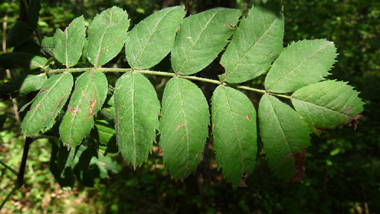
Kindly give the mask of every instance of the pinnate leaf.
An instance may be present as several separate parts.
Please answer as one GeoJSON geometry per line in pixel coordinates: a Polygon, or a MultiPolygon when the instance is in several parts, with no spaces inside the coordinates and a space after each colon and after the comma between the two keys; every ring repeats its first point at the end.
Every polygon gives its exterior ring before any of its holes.
{"type": "Polygon", "coordinates": [[[125,45],[126,55],[127,60],[132,68],[137,69],[147,69],[157,64],[171,51],[178,27],[185,14],[184,6],[178,6],[176,7],[171,7],[161,10],[146,18],[133,28],[128,34],[125,45]]]}
{"type": "Polygon", "coordinates": [[[208,126],[210,122],[208,104],[201,90],[193,83],[185,79],[177,77],[173,77],[167,84],[163,94],[162,107],[160,126],[160,145],[163,151],[163,160],[166,167],[175,179],[182,179],[188,176],[197,166],[202,155],[208,134],[208,126]]]}
{"type": "Polygon", "coordinates": [[[99,111],[103,104],[107,95],[108,85],[106,77],[101,71],[95,70],[91,70],[80,75],[75,82],[75,88],[71,97],[70,102],[59,129],[61,140],[68,147],[74,147],[79,144],[82,140],[91,130],[94,124],[94,115],[99,111]]]}
{"type": "Polygon", "coordinates": [[[254,168],[256,162],[257,146],[256,112],[256,110],[247,96],[235,89],[224,86],[219,86],[215,91],[212,98],[212,122],[213,144],[216,154],[216,160],[218,164],[218,169],[222,168],[227,181],[231,182],[234,188],[238,186],[244,174],[245,173],[250,174],[254,168]]]}
{"type": "Polygon", "coordinates": [[[349,123],[351,119],[355,117],[364,110],[363,107],[364,104],[358,96],[359,93],[349,86],[344,82],[338,82],[334,80],[330,80],[313,84],[302,88],[296,91],[292,96],[292,101],[293,105],[297,111],[304,119],[308,123],[313,127],[320,129],[333,128],[337,126],[349,123]]]}
{"type": "Polygon", "coordinates": [[[284,18],[281,12],[281,5],[275,1],[271,1],[266,4],[260,4],[259,6],[251,8],[246,18],[243,18],[231,41],[221,59],[221,63],[225,69],[225,74],[219,76],[221,80],[232,83],[240,83],[254,78],[266,72],[275,58],[282,52],[283,48],[284,22],[284,18]]]}
{"type": "Polygon", "coordinates": [[[146,77],[139,73],[133,73],[129,72],[122,75],[118,80],[116,84],[114,93],[115,105],[115,128],[117,136],[117,143],[121,154],[124,159],[135,167],[141,165],[147,159],[148,155],[152,150],[153,145],[152,144],[156,137],[156,131],[159,125],[158,116],[160,112],[160,103],[157,97],[155,89],[146,77]]]}
{"type": "Polygon", "coordinates": [[[73,76],[69,73],[66,72],[61,74],[55,75],[46,80],[28,112],[24,118],[22,125],[22,129],[23,133],[27,136],[33,136],[37,135],[40,131],[44,132],[50,129],[54,125],[56,117],[69,97],[72,89],[73,83],[73,76]]]}
{"type": "Polygon", "coordinates": [[[112,59],[119,53],[123,46],[126,38],[130,20],[129,21],[127,12],[115,6],[109,9],[108,9],[97,15],[89,26],[88,31],[88,40],[87,55],[88,61],[96,67],[101,66],[108,62],[112,59]]]}
{"type": "Polygon", "coordinates": [[[258,112],[259,116],[261,137],[263,142],[265,152],[271,168],[278,177],[284,180],[291,180],[298,172],[297,168],[295,164],[295,160],[291,157],[298,153],[303,152],[304,148],[310,145],[309,128],[307,124],[298,113],[289,106],[271,95],[266,94],[260,100],[258,112]]]}
{"type": "Polygon", "coordinates": [[[324,79],[328,75],[337,55],[335,47],[333,43],[323,39],[319,40],[305,40],[293,43],[287,47],[273,64],[265,79],[265,87],[268,91],[278,93],[285,93],[294,91],[307,85],[315,83],[324,79]]]}
{"type": "Polygon", "coordinates": [[[221,8],[216,8],[185,18],[180,26],[180,30],[178,31],[171,55],[172,65],[174,71],[182,75],[188,75],[196,73],[204,68],[212,62],[228,43],[228,40],[234,32],[233,26],[237,25],[238,19],[241,15],[241,10],[221,8]]]}
{"type": "Polygon", "coordinates": [[[68,68],[73,66],[77,63],[79,59],[82,54],[85,38],[85,25],[83,16],[80,16],[72,21],[68,27],[67,27],[64,32],[58,28],[54,36],[54,47],[53,51],[56,59],[63,64],[68,68]]]}

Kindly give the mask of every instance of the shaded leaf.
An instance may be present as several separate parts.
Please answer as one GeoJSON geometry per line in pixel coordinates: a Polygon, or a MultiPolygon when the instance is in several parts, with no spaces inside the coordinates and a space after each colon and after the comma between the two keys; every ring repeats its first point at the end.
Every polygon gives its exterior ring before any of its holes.
{"type": "Polygon", "coordinates": [[[110,143],[112,141],[116,142],[114,125],[112,124],[111,124],[105,120],[95,120],[94,129],[91,130],[91,136],[99,142],[99,143],[106,144],[110,143]]]}
{"type": "Polygon", "coordinates": [[[292,96],[292,103],[297,111],[304,119],[308,123],[313,127],[320,129],[333,128],[337,126],[350,123],[354,118],[364,110],[363,106],[364,104],[358,96],[359,92],[355,91],[351,86],[349,86],[344,82],[338,82],[334,80],[330,80],[313,84],[302,88],[296,91],[292,96]]]}
{"type": "Polygon", "coordinates": [[[3,84],[0,87],[0,93],[3,94],[11,94],[11,97],[16,97],[21,96],[33,91],[39,90],[47,79],[47,77],[45,73],[41,73],[43,74],[35,75],[30,75],[22,76],[11,81],[3,84]]]}
{"type": "Polygon", "coordinates": [[[126,57],[128,62],[133,69],[147,69],[157,64],[171,51],[178,27],[185,14],[184,10],[184,6],[178,6],[176,7],[171,7],[161,10],[146,18],[133,28],[128,34],[125,45],[126,57]]]}
{"type": "Polygon", "coordinates": [[[80,16],[72,21],[68,27],[63,32],[61,29],[57,29],[54,38],[54,48],[53,50],[54,56],[60,63],[64,64],[68,68],[76,65],[79,59],[82,54],[85,38],[85,25],[83,16],[80,16]]]}
{"type": "Polygon", "coordinates": [[[265,88],[269,91],[277,93],[285,93],[294,91],[300,88],[324,79],[329,73],[328,72],[335,61],[335,57],[337,56],[336,49],[333,43],[326,40],[305,40],[294,43],[294,42],[285,49],[273,64],[265,79],[265,88]]]}
{"type": "Polygon", "coordinates": [[[39,16],[39,12],[41,9],[41,7],[40,0],[29,0],[28,18],[29,25],[33,30],[37,30],[39,16]]]}
{"type": "Polygon", "coordinates": [[[11,69],[19,67],[32,70],[37,68],[41,68],[45,70],[47,69],[45,66],[47,59],[43,57],[37,56],[33,54],[20,52],[12,52],[10,53],[1,54],[0,57],[0,67],[2,67],[5,69],[11,69]]]}
{"type": "Polygon", "coordinates": [[[33,31],[31,27],[30,27],[24,22],[20,20],[17,20],[13,27],[10,29],[7,35],[6,40],[6,48],[9,48],[14,47],[20,45],[29,39],[33,33],[33,31]]]}
{"type": "Polygon", "coordinates": [[[310,146],[309,128],[300,115],[289,106],[271,95],[266,94],[260,100],[258,113],[260,122],[260,130],[266,156],[269,162],[269,166],[280,179],[287,180],[292,179],[297,172],[294,159],[288,157],[290,157],[298,152],[302,152],[305,147],[310,146]]]}
{"type": "Polygon", "coordinates": [[[257,145],[256,112],[254,107],[248,97],[236,89],[224,86],[219,86],[214,92],[212,99],[212,122],[213,144],[216,154],[216,160],[218,164],[218,169],[222,168],[227,181],[231,182],[234,188],[238,186],[245,173],[250,174],[254,168],[256,163],[257,145]]]}
{"type": "Polygon", "coordinates": [[[185,18],[183,21],[177,34],[171,55],[172,66],[174,71],[182,75],[188,75],[196,73],[203,69],[212,62],[228,43],[228,39],[234,33],[234,29],[230,26],[235,26],[237,23],[242,11],[241,10],[221,8],[216,8],[185,18]]]}
{"type": "Polygon", "coordinates": [[[56,117],[69,97],[73,84],[73,78],[71,74],[66,72],[61,74],[55,75],[46,80],[28,112],[24,118],[21,126],[23,133],[27,136],[33,136],[37,135],[40,131],[44,132],[50,129],[54,125],[56,117]]]}
{"type": "Polygon", "coordinates": [[[13,52],[20,52],[29,53],[35,55],[39,55],[41,51],[40,44],[39,46],[36,42],[29,40],[20,45],[15,47],[13,50],[13,52]]]}
{"type": "Polygon", "coordinates": [[[89,134],[94,124],[94,116],[99,111],[103,104],[107,95],[108,85],[107,79],[101,71],[95,70],[91,70],[80,75],[75,82],[75,88],[71,97],[70,102],[59,129],[61,139],[64,145],[68,147],[74,147],[79,144],[86,135],[89,134]]]}
{"type": "Polygon", "coordinates": [[[284,24],[284,17],[281,12],[281,7],[279,3],[275,1],[271,1],[271,2],[254,7],[250,9],[246,18],[243,18],[231,41],[222,57],[220,62],[225,69],[225,74],[219,76],[222,81],[233,83],[240,83],[254,78],[266,72],[275,58],[282,52],[283,48],[284,24]]]}
{"type": "Polygon", "coordinates": [[[127,162],[132,164],[134,167],[139,166],[148,158],[148,154],[152,151],[152,144],[156,137],[156,131],[159,125],[158,116],[160,109],[160,104],[155,89],[146,77],[139,73],[133,73],[129,72],[122,75],[116,83],[114,92],[115,108],[115,126],[117,143],[122,156],[127,162]]]}
{"type": "Polygon", "coordinates": [[[173,77],[167,84],[163,95],[160,128],[161,137],[159,143],[163,151],[163,161],[166,167],[170,170],[170,174],[176,179],[182,179],[188,176],[197,166],[202,155],[208,134],[209,116],[209,111],[207,102],[201,90],[193,83],[188,80],[177,77],[173,77]]]}
{"type": "Polygon", "coordinates": [[[130,20],[128,19],[128,15],[125,11],[115,6],[109,9],[108,9],[97,15],[89,26],[88,31],[88,37],[87,58],[90,63],[97,67],[103,65],[108,62],[112,59],[119,53],[123,46],[126,38],[130,20]]]}

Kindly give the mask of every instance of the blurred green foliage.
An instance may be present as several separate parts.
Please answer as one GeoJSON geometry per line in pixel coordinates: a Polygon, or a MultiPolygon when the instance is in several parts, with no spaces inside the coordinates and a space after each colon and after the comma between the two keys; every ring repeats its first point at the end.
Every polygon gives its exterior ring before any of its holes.
{"type": "MultiPolygon", "coordinates": [[[[326,38],[334,42],[340,53],[330,78],[347,81],[356,89],[362,92],[360,96],[366,104],[362,119],[356,131],[348,127],[339,127],[312,139],[312,145],[307,151],[305,174],[302,183],[283,183],[277,180],[267,165],[264,157],[260,155],[256,169],[246,181],[248,188],[240,188],[235,191],[222,178],[221,173],[216,171],[216,165],[211,145],[207,150],[205,158],[194,173],[182,182],[174,182],[163,168],[159,151],[154,151],[147,163],[134,171],[132,167],[125,164],[119,156],[115,158],[124,169],[119,173],[109,174],[108,178],[95,180],[94,188],[84,188],[78,181],[73,189],[59,187],[49,169],[50,155],[53,143],[46,140],[39,140],[32,144],[27,164],[26,179],[24,187],[15,194],[0,213],[22,212],[67,213],[376,213],[380,212],[380,134],[380,102],[378,92],[380,84],[380,2],[376,0],[363,1],[359,0],[281,0],[286,18],[284,43],[286,47],[291,41],[326,38]]],[[[52,36],[57,28],[64,29],[74,18],[83,14],[88,23],[99,12],[114,5],[124,8],[128,11],[132,26],[150,14],[160,9],[164,1],[113,0],[109,1],[83,0],[55,1],[42,1],[38,31],[43,37],[52,36]]],[[[0,115],[7,113],[8,117],[0,133],[0,158],[10,166],[17,169],[21,160],[23,142],[18,123],[14,115],[12,102],[8,101],[0,104],[0,115]]],[[[18,1],[0,3],[0,21],[8,23],[7,32],[17,20],[19,10],[18,1]]],[[[0,171],[0,200],[3,200],[12,187],[15,175],[1,166],[0,171]]],[[[151,77],[152,81],[157,87],[160,98],[165,79],[151,77]]],[[[236,7],[247,10],[253,3],[246,0],[236,0],[236,7]]],[[[185,4],[192,3],[192,12],[197,12],[198,1],[176,1],[185,4]]],[[[115,62],[121,67],[126,67],[126,61],[121,57],[115,62]]],[[[0,75],[1,83],[9,81],[2,69],[0,75]]],[[[170,63],[167,59],[157,67],[166,69],[170,63]]],[[[12,71],[12,78],[21,74],[21,70],[12,71]]],[[[258,78],[251,84],[260,85],[263,79],[258,78]]],[[[19,98],[19,107],[27,101],[19,98]]],[[[255,102],[258,98],[252,95],[251,99],[255,102]]]]}

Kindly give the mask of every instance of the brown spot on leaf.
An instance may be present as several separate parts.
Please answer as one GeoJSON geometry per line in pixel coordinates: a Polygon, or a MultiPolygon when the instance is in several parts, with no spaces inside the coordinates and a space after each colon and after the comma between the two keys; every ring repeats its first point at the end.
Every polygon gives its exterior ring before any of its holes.
{"type": "Polygon", "coordinates": [[[73,112],[71,113],[75,115],[76,115],[78,111],[79,113],[80,111],[80,109],[79,108],[75,108],[69,107],[68,110],[69,111],[73,112]]]}
{"type": "Polygon", "coordinates": [[[159,117],[163,117],[162,116],[159,112],[158,115],[159,117]]]}
{"type": "Polygon", "coordinates": [[[176,132],[180,127],[185,126],[186,126],[186,124],[179,124],[175,130],[176,132]]]}
{"type": "Polygon", "coordinates": [[[212,123],[212,131],[214,131],[214,125],[216,124],[212,123]]]}
{"type": "Polygon", "coordinates": [[[186,136],[187,135],[184,135],[181,141],[182,142],[183,142],[186,136]]]}
{"type": "Polygon", "coordinates": [[[70,149],[70,145],[71,144],[67,143],[64,145],[67,147],[67,151],[71,150],[70,149]]]}
{"type": "Polygon", "coordinates": [[[351,127],[351,126],[355,128],[353,129],[356,130],[358,124],[357,119],[363,119],[363,116],[359,114],[355,116],[352,116],[354,117],[349,116],[349,120],[347,125],[351,127]]]}
{"type": "Polygon", "coordinates": [[[248,187],[245,182],[246,179],[248,175],[246,172],[244,172],[239,184],[239,187],[248,187]]]}
{"type": "Polygon", "coordinates": [[[347,114],[352,110],[352,107],[350,107],[345,111],[342,113],[347,114]]]}
{"type": "Polygon", "coordinates": [[[187,164],[188,166],[187,162],[184,166],[185,169],[188,170],[188,168],[187,164]]]}
{"type": "Polygon", "coordinates": [[[251,117],[248,115],[247,115],[244,117],[248,120],[251,120],[251,117]]]}
{"type": "Polygon", "coordinates": [[[30,111],[33,111],[39,108],[40,104],[41,103],[37,104],[33,109],[30,109],[30,111]]]}
{"type": "Polygon", "coordinates": [[[307,149],[303,146],[302,145],[303,150],[302,152],[298,152],[292,153],[286,157],[285,162],[289,159],[287,158],[293,157],[294,161],[294,168],[295,174],[290,180],[290,182],[294,183],[294,181],[296,181],[301,182],[304,171],[305,161],[306,156],[305,155],[305,149],[307,149]]]}
{"type": "Polygon", "coordinates": [[[322,133],[326,133],[327,131],[327,129],[319,129],[315,127],[311,126],[315,131],[322,133]]]}

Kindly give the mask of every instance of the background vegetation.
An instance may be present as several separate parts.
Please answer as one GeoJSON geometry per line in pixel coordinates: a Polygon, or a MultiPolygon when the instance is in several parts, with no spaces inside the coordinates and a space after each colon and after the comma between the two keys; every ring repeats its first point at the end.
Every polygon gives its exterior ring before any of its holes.
{"type": "MultiPolygon", "coordinates": [[[[235,190],[223,180],[221,173],[217,172],[211,142],[205,152],[205,156],[195,172],[182,182],[173,182],[163,166],[159,148],[155,147],[152,155],[148,162],[134,171],[132,167],[124,163],[119,155],[114,156],[121,168],[107,178],[95,180],[93,188],[86,188],[80,183],[76,183],[74,188],[60,188],[49,169],[50,154],[57,141],[39,140],[32,144],[27,164],[26,183],[8,202],[0,213],[137,213],[380,213],[380,134],[380,102],[378,93],[380,84],[380,2],[376,0],[363,1],[359,0],[282,0],[285,12],[285,45],[295,40],[323,38],[334,41],[340,55],[330,78],[349,81],[351,85],[361,92],[360,96],[366,104],[363,116],[356,131],[347,127],[337,128],[312,139],[312,145],[306,152],[306,170],[302,183],[281,183],[270,171],[263,157],[258,158],[258,166],[246,181],[248,187],[235,190]]],[[[154,1],[120,0],[101,1],[91,0],[42,1],[39,24],[39,31],[42,37],[52,36],[57,28],[64,29],[74,18],[83,14],[88,23],[99,12],[114,5],[121,7],[128,11],[132,26],[147,16],[163,7],[181,4],[185,4],[189,13],[195,13],[218,6],[242,8],[246,10],[251,7],[253,1],[239,0],[235,1],[209,0],[202,1],[190,0],[158,0],[154,1]]],[[[0,133],[0,159],[16,169],[20,164],[24,140],[20,128],[20,117],[14,112],[34,95],[27,95],[27,98],[0,102],[0,116],[7,112],[8,116],[0,133]]],[[[5,24],[1,30],[3,39],[18,17],[19,2],[14,0],[0,4],[0,21],[5,24]]],[[[0,166],[0,202],[12,188],[16,178],[10,171],[0,166]]],[[[22,71],[16,70],[7,73],[3,68],[0,72],[0,83],[6,82],[20,75],[22,71]]],[[[161,96],[166,79],[153,77],[152,81],[161,96]]],[[[119,67],[127,67],[124,55],[110,62],[119,67]]],[[[216,62],[205,69],[213,73],[224,73],[216,62]]],[[[165,70],[171,66],[168,58],[158,65],[156,70],[165,70]]],[[[209,101],[213,90],[206,85],[200,85],[209,101]]],[[[247,94],[256,105],[260,97],[254,94],[247,94]]],[[[261,85],[263,80],[258,77],[251,85],[261,85]]],[[[11,52],[3,47],[2,52],[11,52]]]]}

